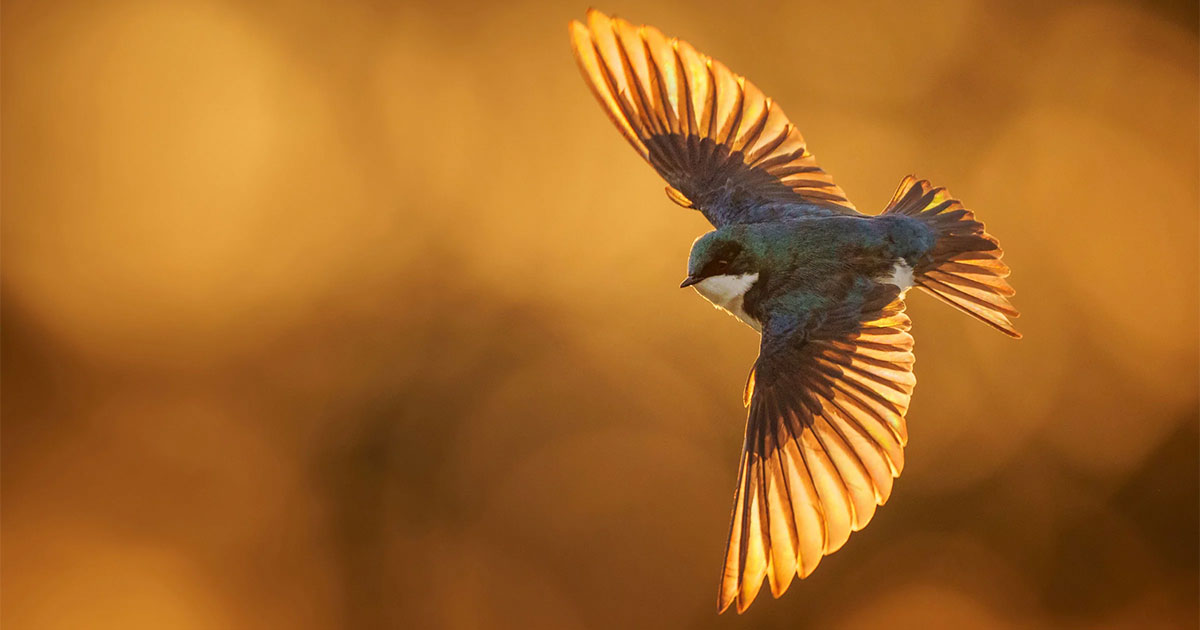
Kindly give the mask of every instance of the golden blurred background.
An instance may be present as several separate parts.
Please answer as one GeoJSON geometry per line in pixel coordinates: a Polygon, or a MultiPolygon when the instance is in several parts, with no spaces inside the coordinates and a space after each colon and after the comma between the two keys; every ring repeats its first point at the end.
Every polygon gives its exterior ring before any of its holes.
{"type": "Polygon", "coordinates": [[[763,597],[743,616],[715,616],[716,591],[744,419],[740,394],[758,337],[678,285],[692,240],[709,226],[666,200],[658,177],[620,139],[576,72],[565,28],[587,5],[568,2],[241,2],[205,0],[46,3],[9,0],[3,4],[3,225],[3,624],[6,629],[149,628],[1197,628],[1198,618],[1198,206],[1198,23],[1196,2],[820,2],[614,1],[599,8],[681,37],[747,76],[783,105],[823,164],[863,209],[879,210],[909,171],[948,187],[983,218],[1008,251],[1025,340],[1015,343],[923,295],[911,300],[918,359],[906,473],[871,525],[778,602],[763,597]]]}

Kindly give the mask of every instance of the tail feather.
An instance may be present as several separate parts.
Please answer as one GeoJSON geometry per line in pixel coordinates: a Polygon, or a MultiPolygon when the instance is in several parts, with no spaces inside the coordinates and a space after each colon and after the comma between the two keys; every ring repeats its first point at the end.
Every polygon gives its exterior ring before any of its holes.
{"type": "Polygon", "coordinates": [[[914,267],[914,281],[916,285],[937,298],[1014,338],[1022,337],[1009,320],[1020,315],[1008,300],[1016,293],[1006,280],[1010,273],[1009,267],[1001,260],[1003,253],[997,240],[985,231],[984,225],[978,220],[943,188],[932,186],[929,182],[908,176],[904,179],[884,213],[905,215],[919,219],[934,230],[936,237],[935,245],[914,267]]]}

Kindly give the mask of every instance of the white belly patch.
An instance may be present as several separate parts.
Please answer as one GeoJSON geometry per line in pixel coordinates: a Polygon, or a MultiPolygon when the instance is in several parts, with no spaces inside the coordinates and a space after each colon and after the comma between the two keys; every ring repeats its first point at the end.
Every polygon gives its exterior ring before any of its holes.
{"type": "Polygon", "coordinates": [[[754,285],[760,274],[725,275],[709,277],[694,285],[695,290],[716,307],[727,312],[761,333],[761,324],[745,312],[743,306],[745,293],[754,285]]]}
{"type": "Polygon", "coordinates": [[[900,288],[903,293],[912,287],[914,283],[913,272],[912,268],[901,259],[894,264],[891,274],[879,278],[880,282],[892,284],[900,288]]]}

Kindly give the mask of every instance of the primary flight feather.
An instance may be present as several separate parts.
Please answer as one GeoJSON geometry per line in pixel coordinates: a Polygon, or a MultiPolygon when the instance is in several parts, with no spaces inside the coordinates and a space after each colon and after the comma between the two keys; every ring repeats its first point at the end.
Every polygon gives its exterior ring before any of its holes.
{"type": "Polygon", "coordinates": [[[1020,337],[1009,318],[1018,314],[1007,299],[1013,295],[999,245],[974,216],[944,190],[907,176],[880,216],[861,215],[808,150],[803,137],[774,102],[744,78],[679,40],[591,9],[585,23],[570,23],[571,43],[585,80],[623,136],[668,182],[667,196],[682,206],[700,211],[717,228],[694,242],[684,284],[761,333],[761,347],[744,394],[749,411],[718,598],[720,612],[735,602],[739,614],[754,600],[765,578],[778,598],[797,575],[807,577],[823,556],[838,550],[888,498],[904,464],[905,416],[914,386],[912,340],[904,299],[914,285],[1012,337],[1020,337]]]}

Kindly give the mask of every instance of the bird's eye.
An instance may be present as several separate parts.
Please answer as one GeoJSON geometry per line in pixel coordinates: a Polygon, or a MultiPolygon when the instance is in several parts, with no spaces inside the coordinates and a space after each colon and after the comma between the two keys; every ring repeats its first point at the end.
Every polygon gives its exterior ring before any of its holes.
{"type": "Polygon", "coordinates": [[[723,259],[714,262],[713,265],[714,270],[722,270],[728,267],[730,261],[723,259]]]}

